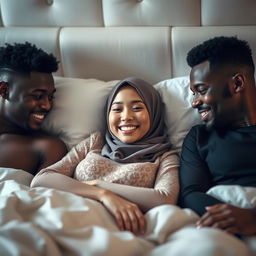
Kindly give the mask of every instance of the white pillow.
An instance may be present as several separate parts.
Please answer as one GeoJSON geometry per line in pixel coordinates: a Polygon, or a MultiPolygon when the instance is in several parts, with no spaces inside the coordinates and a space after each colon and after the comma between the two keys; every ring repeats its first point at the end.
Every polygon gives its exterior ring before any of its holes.
{"type": "Polygon", "coordinates": [[[254,187],[247,187],[236,185],[219,185],[214,187],[207,191],[207,194],[211,195],[219,200],[238,207],[245,208],[255,208],[256,206],[256,188],[254,187]]]}
{"type": "Polygon", "coordinates": [[[80,79],[76,78],[54,77],[56,90],[54,105],[53,109],[47,117],[43,125],[43,128],[50,133],[60,137],[65,143],[69,149],[98,129],[103,125],[104,121],[103,109],[105,104],[106,98],[110,90],[118,81],[112,81],[106,82],[95,79],[80,79]]]}
{"type": "Polygon", "coordinates": [[[191,127],[202,122],[198,113],[197,110],[193,109],[191,105],[193,98],[192,92],[189,87],[189,76],[183,76],[162,81],[155,85],[155,88],[159,91],[166,106],[166,123],[168,128],[168,132],[170,139],[170,141],[174,147],[174,148],[181,149],[182,143],[186,135],[191,127]]]}

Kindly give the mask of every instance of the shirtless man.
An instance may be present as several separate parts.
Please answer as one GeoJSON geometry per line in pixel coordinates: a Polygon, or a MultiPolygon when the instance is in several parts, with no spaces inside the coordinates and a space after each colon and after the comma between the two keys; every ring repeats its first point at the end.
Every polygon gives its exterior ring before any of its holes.
{"type": "Polygon", "coordinates": [[[52,164],[57,161],[65,155],[67,151],[65,144],[60,140],[49,135],[41,131],[41,126],[44,120],[53,107],[53,101],[55,90],[52,72],[58,71],[58,63],[52,54],[48,54],[34,45],[27,42],[23,44],[7,44],[3,47],[0,47],[0,166],[5,167],[21,169],[35,175],[39,170],[52,164]]]}

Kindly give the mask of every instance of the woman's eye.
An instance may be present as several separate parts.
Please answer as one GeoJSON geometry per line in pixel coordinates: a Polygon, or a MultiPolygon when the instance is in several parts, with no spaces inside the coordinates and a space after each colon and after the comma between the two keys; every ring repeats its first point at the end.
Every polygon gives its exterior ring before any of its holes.
{"type": "Polygon", "coordinates": [[[143,109],[145,107],[141,106],[133,106],[132,110],[133,109],[135,111],[139,111],[143,109]]]}
{"type": "Polygon", "coordinates": [[[115,112],[121,112],[121,109],[119,108],[114,108],[110,111],[115,112]]]}

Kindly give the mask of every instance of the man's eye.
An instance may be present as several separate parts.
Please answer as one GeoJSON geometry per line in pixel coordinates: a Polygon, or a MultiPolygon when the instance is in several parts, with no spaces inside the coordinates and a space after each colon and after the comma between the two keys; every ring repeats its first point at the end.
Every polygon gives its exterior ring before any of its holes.
{"type": "Polygon", "coordinates": [[[200,86],[196,88],[196,93],[201,94],[199,95],[203,95],[207,92],[207,88],[204,86],[200,86]]]}
{"type": "Polygon", "coordinates": [[[198,93],[202,95],[204,95],[207,91],[207,89],[201,89],[203,90],[198,90],[198,93]]]}
{"type": "Polygon", "coordinates": [[[51,102],[55,97],[54,95],[49,95],[48,98],[51,102]]]}
{"type": "Polygon", "coordinates": [[[35,100],[41,100],[42,99],[42,95],[32,95],[35,100]]]}

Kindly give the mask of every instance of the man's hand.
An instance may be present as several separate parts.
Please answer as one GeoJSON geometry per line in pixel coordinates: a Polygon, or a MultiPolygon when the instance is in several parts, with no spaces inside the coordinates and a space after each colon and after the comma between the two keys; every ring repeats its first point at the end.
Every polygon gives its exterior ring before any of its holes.
{"type": "Polygon", "coordinates": [[[250,235],[256,235],[256,209],[248,209],[240,208],[227,204],[217,204],[217,205],[206,207],[207,212],[203,215],[197,223],[196,222],[197,227],[212,227],[221,229],[231,234],[250,235]]]}

